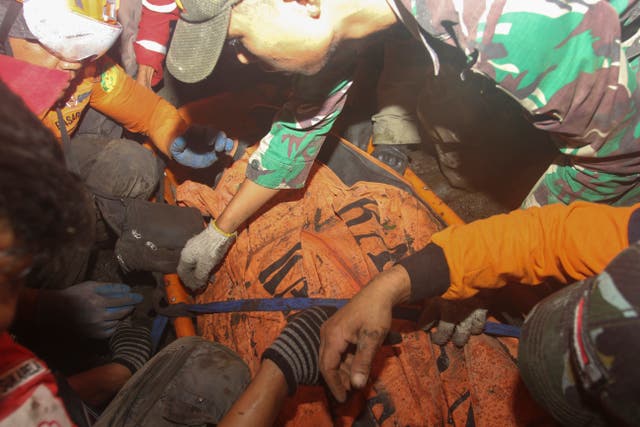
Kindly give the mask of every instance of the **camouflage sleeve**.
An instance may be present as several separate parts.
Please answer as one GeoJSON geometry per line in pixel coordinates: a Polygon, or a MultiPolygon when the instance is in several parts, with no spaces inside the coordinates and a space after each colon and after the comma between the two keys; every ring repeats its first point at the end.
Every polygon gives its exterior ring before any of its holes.
{"type": "Polygon", "coordinates": [[[250,158],[246,174],[247,178],[264,187],[278,189],[302,188],[313,163],[329,131],[343,108],[348,90],[352,82],[346,78],[331,79],[324,75],[297,77],[294,83],[294,94],[278,113],[269,132],[261,141],[258,148],[250,158]]]}
{"type": "MultiPolygon", "coordinates": [[[[415,18],[421,30],[431,36],[457,48],[463,52],[471,69],[492,79],[530,113],[533,124],[541,129],[553,132],[559,137],[558,145],[563,154],[585,158],[616,158],[626,154],[627,160],[612,164],[618,173],[637,172],[640,166],[640,156],[627,156],[640,151],[636,135],[640,133],[637,110],[640,94],[637,87],[636,68],[627,62],[621,43],[620,13],[629,8],[633,0],[595,1],[540,0],[536,1],[506,0],[489,1],[467,0],[397,0],[389,2],[407,27],[407,12],[415,18]]],[[[606,162],[601,162],[602,170],[607,170],[606,162]]]]}

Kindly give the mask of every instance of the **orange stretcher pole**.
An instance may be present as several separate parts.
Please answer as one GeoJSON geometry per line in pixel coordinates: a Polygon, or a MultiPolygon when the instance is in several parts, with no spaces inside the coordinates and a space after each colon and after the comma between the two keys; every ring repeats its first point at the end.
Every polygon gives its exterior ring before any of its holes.
{"type": "MultiPolygon", "coordinates": [[[[165,290],[167,298],[169,304],[184,303],[193,303],[192,299],[183,286],[177,274],[164,274],[165,290]]],[[[196,336],[196,331],[192,319],[188,317],[176,317],[173,322],[175,331],[177,337],[196,336]]],[[[175,195],[175,190],[177,181],[170,169],[165,168],[164,175],[164,197],[167,203],[172,204],[176,204],[175,195]]]]}
{"type": "MultiPolygon", "coordinates": [[[[179,279],[177,274],[166,274],[164,277],[166,294],[169,304],[184,303],[188,304],[192,303],[190,296],[186,292],[179,279]]],[[[174,319],[174,327],[177,337],[195,336],[196,334],[195,328],[192,319],[188,317],[178,317],[174,319]]]]}
{"type": "Polygon", "coordinates": [[[464,224],[464,221],[441,199],[414,173],[411,169],[407,168],[404,174],[404,178],[411,184],[416,194],[429,206],[436,212],[447,225],[455,225],[464,224]]]}
{"type": "MultiPolygon", "coordinates": [[[[446,225],[457,225],[464,224],[464,221],[439,197],[431,190],[425,182],[414,173],[408,166],[404,173],[403,178],[410,183],[413,189],[418,196],[439,215],[446,225]]],[[[371,137],[367,146],[367,153],[371,154],[374,148],[371,137]]]]}

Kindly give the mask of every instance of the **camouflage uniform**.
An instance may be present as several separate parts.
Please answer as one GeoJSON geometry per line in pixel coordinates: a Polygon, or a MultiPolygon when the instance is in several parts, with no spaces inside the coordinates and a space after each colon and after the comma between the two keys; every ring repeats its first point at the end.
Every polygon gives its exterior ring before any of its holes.
{"type": "MultiPolygon", "coordinates": [[[[624,0],[608,2],[503,0],[490,3],[473,0],[389,0],[390,5],[410,32],[423,43],[432,59],[437,73],[439,69],[439,59],[432,46],[443,42],[463,52],[469,69],[492,79],[527,111],[534,126],[553,133],[561,154],[540,179],[522,206],[542,205],[559,202],[567,204],[574,200],[584,200],[619,205],[628,205],[640,200],[640,145],[638,139],[640,128],[637,106],[640,95],[637,80],[639,58],[628,63],[621,41],[621,17],[635,4],[635,0],[624,0]]],[[[300,188],[326,134],[342,109],[350,82],[343,73],[341,78],[325,80],[323,87],[334,87],[324,99],[318,89],[314,95],[294,99],[285,106],[252,159],[247,174],[249,179],[269,188],[300,188]]],[[[303,77],[307,84],[315,77],[303,77]]]]}
{"type": "Polygon", "coordinates": [[[598,275],[560,290],[538,303],[528,316],[522,328],[518,351],[518,364],[521,377],[533,397],[562,425],[583,426],[640,425],[640,371],[637,367],[637,355],[640,350],[640,328],[638,280],[640,256],[640,242],[635,242],[611,261],[604,271],[598,275]]]}
{"type": "Polygon", "coordinates": [[[541,178],[522,205],[529,206],[560,202],[565,204],[578,199],[626,206],[640,199],[640,151],[637,106],[640,95],[637,85],[638,60],[628,63],[621,41],[621,17],[636,1],[589,2],[577,1],[528,1],[506,0],[491,2],[468,0],[389,0],[390,5],[415,37],[422,39],[438,69],[438,58],[431,46],[443,42],[463,52],[469,69],[492,79],[527,111],[534,126],[553,133],[560,155],[541,178]]]}
{"type": "Polygon", "coordinates": [[[246,174],[247,178],[264,187],[276,189],[293,189],[303,187],[312,165],[327,135],[345,104],[347,93],[352,83],[350,78],[355,64],[352,60],[337,61],[334,66],[325,67],[323,71],[313,76],[296,76],[294,82],[293,95],[275,117],[269,133],[261,141],[258,148],[250,158],[246,174]]]}

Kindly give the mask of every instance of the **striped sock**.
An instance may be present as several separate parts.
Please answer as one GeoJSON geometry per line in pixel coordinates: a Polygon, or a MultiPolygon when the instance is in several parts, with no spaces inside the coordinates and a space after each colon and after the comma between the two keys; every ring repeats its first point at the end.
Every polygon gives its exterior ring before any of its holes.
{"type": "Polygon", "coordinates": [[[121,364],[128,368],[133,374],[145,364],[150,359],[152,345],[151,340],[151,336],[149,328],[142,326],[133,326],[130,317],[120,321],[109,342],[109,344],[112,354],[112,362],[121,364]]]}
{"type": "Polygon", "coordinates": [[[286,379],[290,395],[295,393],[298,384],[317,384],[319,377],[318,357],[320,341],[320,329],[322,325],[337,309],[330,307],[313,307],[289,318],[288,323],[279,336],[263,354],[262,358],[270,359],[280,368],[286,379]]]}

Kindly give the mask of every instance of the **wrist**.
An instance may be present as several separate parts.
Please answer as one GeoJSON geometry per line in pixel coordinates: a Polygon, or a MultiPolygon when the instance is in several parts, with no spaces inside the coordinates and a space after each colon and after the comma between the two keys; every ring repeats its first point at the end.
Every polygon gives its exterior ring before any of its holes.
{"type": "Polygon", "coordinates": [[[237,234],[235,230],[228,231],[222,228],[218,225],[216,220],[211,220],[209,226],[218,233],[228,238],[234,238],[238,235],[237,234]]]}
{"type": "Polygon", "coordinates": [[[291,395],[295,394],[299,380],[297,379],[293,368],[285,356],[271,347],[270,347],[263,353],[262,360],[262,366],[269,375],[276,378],[281,378],[281,381],[286,384],[287,394],[291,395]]]}
{"type": "Polygon", "coordinates": [[[393,304],[396,305],[408,302],[410,298],[411,294],[411,282],[410,277],[408,273],[405,268],[401,265],[396,265],[389,270],[396,276],[395,285],[394,291],[392,296],[393,304]]]}
{"type": "Polygon", "coordinates": [[[423,249],[401,260],[398,264],[403,267],[409,280],[410,294],[408,301],[414,302],[444,294],[450,286],[450,272],[447,260],[442,248],[434,243],[430,243],[423,249]]]}
{"type": "Polygon", "coordinates": [[[286,395],[288,391],[287,385],[288,387],[287,381],[284,374],[277,364],[271,360],[266,358],[261,361],[261,365],[258,374],[255,376],[260,376],[266,379],[269,384],[275,389],[285,391],[281,394],[286,395]]]}
{"type": "Polygon", "coordinates": [[[411,294],[411,285],[409,276],[404,268],[400,265],[396,265],[382,272],[372,279],[360,294],[366,294],[365,298],[372,301],[379,301],[385,304],[392,306],[398,305],[408,301],[411,294]]]}
{"type": "Polygon", "coordinates": [[[136,78],[137,82],[141,84],[146,87],[151,87],[152,81],[153,76],[155,71],[151,66],[143,64],[139,64],[138,68],[138,72],[136,78]]]}

